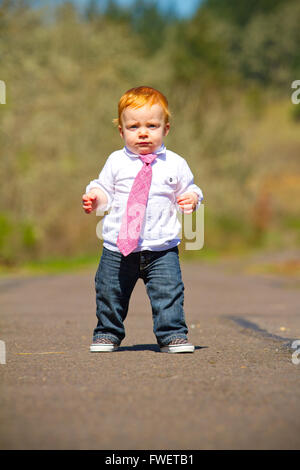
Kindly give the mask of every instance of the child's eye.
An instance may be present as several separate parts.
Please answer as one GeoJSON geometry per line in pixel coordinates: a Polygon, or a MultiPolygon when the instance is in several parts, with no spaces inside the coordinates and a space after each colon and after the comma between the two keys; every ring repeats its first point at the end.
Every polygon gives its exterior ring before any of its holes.
{"type": "Polygon", "coordinates": [[[136,129],[137,127],[137,125],[132,125],[131,124],[130,129],[136,129]]]}
{"type": "Polygon", "coordinates": [[[150,123],[149,128],[156,128],[156,125],[152,124],[151,125],[150,123]]]}

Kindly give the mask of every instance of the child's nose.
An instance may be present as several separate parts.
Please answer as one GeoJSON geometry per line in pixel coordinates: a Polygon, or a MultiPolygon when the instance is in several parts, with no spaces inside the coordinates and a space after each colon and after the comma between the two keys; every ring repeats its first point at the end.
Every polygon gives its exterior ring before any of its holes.
{"type": "Polygon", "coordinates": [[[148,134],[148,129],[146,128],[140,128],[139,135],[139,137],[146,137],[148,134]]]}

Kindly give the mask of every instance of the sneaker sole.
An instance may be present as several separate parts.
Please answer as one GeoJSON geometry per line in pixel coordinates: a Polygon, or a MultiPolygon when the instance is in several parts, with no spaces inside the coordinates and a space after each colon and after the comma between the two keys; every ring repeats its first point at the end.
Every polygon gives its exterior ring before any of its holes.
{"type": "Polygon", "coordinates": [[[161,347],[160,350],[161,352],[168,353],[193,353],[195,349],[194,345],[190,344],[183,345],[179,344],[178,345],[174,345],[170,346],[169,345],[161,347]]]}
{"type": "Polygon", "coordinates": [[[92,344],[90,347],[90,352],[113,352],[117,350],[118,349],[118,345],[110,344],[92,344]]]}

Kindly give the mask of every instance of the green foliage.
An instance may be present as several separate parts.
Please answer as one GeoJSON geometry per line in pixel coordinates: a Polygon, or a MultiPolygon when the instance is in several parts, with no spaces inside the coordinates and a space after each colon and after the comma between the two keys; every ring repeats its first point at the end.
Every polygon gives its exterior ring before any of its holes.
{"type": "Polygon", "coordinates": [[[186,158],[205,197],[205,248],[209,253],[229,247],[254,246],[258,243],[297,244],[295,219],[298,182],[289,176],[299,174],[299,141],[298,106],[290,104],[291,81],[299,78],[299,35],[300,9],[297,1],[279,2],[252,2],[236,2],[209,1],[191,19],[183,21],[159,12],[156,2],[138,1],[133,9],[122,9],[112,0],[105,11],[100,9],[99,2],[92,1],[81,15],[71,2],[64,3],[50,15],[44,10],[30,8],[30,2],[0,1],[0,79],[6,81],[7,105],[0,105],[0,173],[1,189],[0,212],[0,260],[3,265],[50,257],[71,256],[83,253],[93,255],[101,243],[96,237],[95,229],[98,219],[83,213],[80,204],[86,185],[98,175],[108,155],[123,143],[112,123],[117,114],[117,104],[122,93],[131,87],[146,84],[157,88],[167,95],[172,113],[171,131],[166,141],[167,146],[186,158]],[[265,219],[264,192],[266,186],[272,202],[272,216],[265,219]],[[292,223],[280,223],[283,216],[292,223]],[[221,6],[228,12],[219,14],[221,6]]]}
{"type": "Polygon", "coordinates": [[[274,85],[286,87],[297,77],[300,72],[300,50],[299,46],[300,36],[299,21],[300,23],[300,6],[299,2],[291,2],[284,5],[273,13],[267,16],[261,15],[254,17],[248,25],[242,38],[240,60],[240,69],[243,76],[266,85],[274,85]]]}
{"type": "Polygon", "coordinates": [[[239,2],[223,0],[208,0],[192,19],[188,22],[182,22],[177,26],[174,38],[174,48],[170,47],[175,76],[180,80],[201,80],[208,75],[210,81],[225,81],[226,87],[231,83],[235,86],[243,81],[250,83],[256,83],[263,86],[274,86],[284,88],[300,74],[300,50],[299,46],[300,36],[300,5],[298,1],[292,0],[285,2],[281,0],[274,1],[253,2],[243,1],[239,2]]]}
{"type": "Polygon", "coordinates": [[[5,247],[8,242],[8,239],[12,231],[13,227],[11,222],[6,214],[2,213],[0,215],[0,250],[2,251],[5,247]]]}
{"type": "Polygon", "coordinates": [[[108,0],[104,13],[104,17],[110,21],[117,23],[123,23],[130,27],[132,31],[136,34],[136,39],[140,41],[144,48],[144,52],[151,56],[159,49],[161,48],[166,36],[168,25],[177,21],[171,11],[166,14],[162,13],[158,6],[157,1],[136,0],[130,8],[121,6],[114,0],[108,0]]]}
{"type": "Polygon", "coordinates": [[[296,122],[300,123],[300,102],[299,104],[295,104],[291,105],[290,109],[290,113],[291,119],[295,122],[296,122]]]}
{"type": "Polygon", "coordinates": [[[217,36],[214,24],[214,18],[205,11],[199,10],[196,16],[187,24],[184,22],[179,23],[174,30],[172,40],[172,44],[168,44],[173,65],[174,71],[174,78],[180,82],[184,81],[189,82],[202,80],[208,76],[210,79],[217,78],[222,79],[226,68],[226,64],[222,46],[222,39],[217,36]]]}
{"type": "Polygon", "coordinates": [[[220,17],[231,23],[235,24],[241,27],[243,27],[256,16],[260,14],[268,14],[276,10],[280,6],[284,4],[286,0],[212,0],[204,0],[202,6],[212,12],[216,17],[220,17]]]}
{"type": "Polygon", "coordinates": [[[166,24],[166,20],[159,11],[156,2],[147,3],[145,0],[136,0],[136,1],[133,7],[132,22],[131,22],[133,29],[141,38],[144,43],[148,53],[152,54],[160,48],[165,38],[166,24]]]}
{"type": "Polygon", "coordinates": [[[33,250],[37,244],[37,240],[38,238],[36,229],[33,223],[26,221],[22,223],[21,229],[22,233],[23,243],[25,250],[33,250]]]}

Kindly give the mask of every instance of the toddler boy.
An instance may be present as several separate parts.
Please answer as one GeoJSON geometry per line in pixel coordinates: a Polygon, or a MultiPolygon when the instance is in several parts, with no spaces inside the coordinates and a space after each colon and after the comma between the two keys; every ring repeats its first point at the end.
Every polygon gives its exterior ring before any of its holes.
{"type": "Polygon", "coordinates": [[[125,336],[124,321],[127,315],[130,297],[138,278],[143,278],[151,304],[153,320],[153,330],[161,352],[175,353],[194,352],[194,345],[188,342],[187,335],[188,331],[183,308],[184,292],[178,254],[180,224],[176,215],[178,207],[185,213],[191,213],[198,208],[203,198],[202,191],[194,184],[192,172],[183,158],[165,147],[163,140],[168,134],[170,128],[168,103],[166,97],[159,91],[149,87],[142,86],[128,90],[120,99],[118,109],[118,128],[125,145],[123,149],[113,152],[108,158],[98,178],[90,182],[82,199],[84,212],[89,213],[99,207],[109,212],[103,219],[103,250],[95,279],[97,316],[98,322],[93,334],[93,340],[90,348],[90,352],[108,352],[117,350],[125,336]]]}

